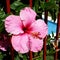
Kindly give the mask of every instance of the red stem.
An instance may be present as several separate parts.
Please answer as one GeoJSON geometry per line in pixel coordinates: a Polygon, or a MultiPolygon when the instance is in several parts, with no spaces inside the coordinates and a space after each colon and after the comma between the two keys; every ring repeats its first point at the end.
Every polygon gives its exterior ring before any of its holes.
{"type": "MultiPolygon", "coordinates": [[[[46,60],[46,49],[47,51],[46,46],[47,35],[44,39],[43,48],[43,60],[46,60]]],[[[48,16],[48,11],[45,10],[45,19],[44,20],[47,25],[47,21],[48,19],[47,20],[48,16]]],[[[45,2],[48,2],[48,0],[45,0],[45,2]]]]}
{"type": "Polygon", "coordinates": [[[6,11],[9,15],[10,13],[10,0],[6,0],[6,11]]]}
{"type": "Polygon", "coordinates": [[[11,43],[11,37],[9,38],[10,40],[10,48],[11,56],[11,60],[14,60],[14,50],[11,43]]]}
{"type": "MultiPolygon", "coordinates": [[[[32,51],[30,51],[29,54],[29,60],[32,60],[33,55],[32,57],[32,51]]],[[[29,0],[29,4],[32,9],[32,0],[29,0]]]]}
{"type": "MultiPolygon", "coordinates": [[[[59,4],[59,10],[58,17],[57,26],[56,37],[56,41],[54,42],[57,42],[58,38],[60,31],[59,33],[60,25],[60,1],[59,4]]],[[[58,60],[58,52],[55,52],[54,60],[58,60]]],[[[58,47],[57,46],[57,48],[58,48],[58,47]]]]}
{"type": "MultiPolygon", "coordinates": [[[[6,11],[9,15],[11,11],[10,8],[10,0],[6,0],[6,11]]],[[[10,42],[11,54],[11,60],[14,60],[14,50],[11,44],[11,39],[10,37],[10,42]]]]}
{"type": "Polygon", "coordinates": [[[32,51],[30,51],[29,54],[29,60],[32,60],[33,56],[32,58],[32,51]]]}
{"type": "Polygon", "coordinates": [[[29,0],[29,4],[32,9],[32,0],[29,0]]]}

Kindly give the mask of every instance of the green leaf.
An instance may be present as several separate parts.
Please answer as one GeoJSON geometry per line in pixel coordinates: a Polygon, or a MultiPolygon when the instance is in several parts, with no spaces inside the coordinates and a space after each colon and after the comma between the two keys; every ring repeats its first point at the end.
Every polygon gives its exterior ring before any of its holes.
{"type": "Polygon", "coordinates": [[[7,15],[6,13],[5,15],[5,11],[4,13],[3,8],[0,8],[0,34],[4,29],[4,21],[3,21],[7,15]]]}
{"type": "Polygon", "coordinates": [[[4,59],[3,58],[3,56],[1,52],[0,53],[0,60],[4,59]]]}
{"type": "Polygon", "coordinates": [[[21,9],[27,6],[23,5],[25,4],[18,6],[15,10],[16,13],[14,14],[18,15],[21,9]]]}
{"type": "Polygon", "coordinates": [[[23,58],[23,55],[21,54],[18,55],[20,56],[18,57],[23,58]]]}
{"type": "Polygon", "coordinates": [[[15,10],[16,8],[17,10],[17,7],[25,5],[21,2],[17,1],[13,2],[11,5],[11,9],[15,10]]]}
{"type": "Polygon", "coordinates": [[[14,1],[11,5],[11,9],[15,10],[17,7],[18,6],[20,5],[19,1],[14,1]]]}
{"type": "Polygon", "coordinates": [[[4,19],[6,16],[5,11],[4,13],[3,8],[1,8],[0,11],[0,19],[4,19]]]}
{"type": "Polygon", "coordinates": [[[23,56],[23,60],[27,60],[27,56],[24,54],[23,56]]]}
{"type": "Polygon", "coordinates": [[[21,3],[23,2],[18,1],[14,1],[11,5],[12,13],[16,15],[19,15],[20,10],[28,5],[21,3]]]}
{"type": "Polygon", "coordinates": [[[17,56],[13,59],[16,60],[20,60],[19,56],[17,56]]]}

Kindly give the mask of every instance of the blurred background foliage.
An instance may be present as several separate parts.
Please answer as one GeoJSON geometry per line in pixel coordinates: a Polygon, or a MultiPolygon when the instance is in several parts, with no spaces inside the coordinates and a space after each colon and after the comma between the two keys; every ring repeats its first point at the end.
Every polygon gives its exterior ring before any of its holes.
{"type": "MultiPolygon", "coordinates": [[[[32,9],[35,10],[38,15],[39,16],[37,17],[42,19],[42,13],[43,15],[45,10],[49,12],[48,15],[53,18],[51,19],[54,20],[54,23],[56,19],[58,14],[58,8],[59,8],[58,4],[60,0],[50,0],[47,2],[44,1],[46,0],[33,0],[33,5],[32,9]]],[[[25,7],[29,6],[29,0],[24,0],[26,1],[22,0],[11,0],[11,6],[10,4],[11,12],[11,13],[12,14],[19,15],[20,10],[24,8],[25,7]]],[[[0,33],[5,33],[6,32],[4,28],[4,19],[9,15],[10,15],[10,14],[8,14],[7,14],[5,9],[6,9],[5,1],[4,0],[0,0],[0,33]]],[[[55,50],[53,48],[52,43],[51,45],[50,40],[55,40],[53,38],[52,39],[50,35],[48,35],[47,43],[46,47],[47,45],[47,59],[49,60],[53,60],[53,58],[55,50]]],[[[28,54],[17,54],[16,50],[14,54],[15,56],[15,60],[20,60],[20,59],[24,60],[28,60],[29,58],[28,54]]],[[[33,60],[43,60],[42,57],[43,59],[42,55],[43,57],[43,51],[37,53],[33,53],[34,57],[33,55],[33,60]]],[[[3,53],[1,50],[0,53],[0,60],[5,60],[3,59],[7,57],[5,56],[9,56],[9,57],[11,56],[5,53],[7,52],[3,53]]],[[[55,37],[54,36],[54,35],[52,32],[52,37],[55,37]]],[[[10,58],[5,59],[7,60],[10,58]]]]}

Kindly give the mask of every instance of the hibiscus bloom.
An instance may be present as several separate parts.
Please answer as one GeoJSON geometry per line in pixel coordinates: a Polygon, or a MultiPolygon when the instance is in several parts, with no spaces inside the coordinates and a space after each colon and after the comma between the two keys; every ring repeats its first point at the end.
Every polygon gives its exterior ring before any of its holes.
{"type": "Polygon", "coordinates": [[[5,27],[7,32],[12,34],[11,42],[13,47],[17,52],[21,53],[25,53],[29,52],[29,50],[33,52],[36,52],[41,51],[41,50],[43,46],[43,40],[44,38],[47,34],[47,26],[43,20],[39,19],[37,20],[35,19],[37,14],[31,9],[31,8],[27,7],[25,8],[20,11],[20,15],[19,16],[13,15],[8,16],[5,20],[5,27]]]}

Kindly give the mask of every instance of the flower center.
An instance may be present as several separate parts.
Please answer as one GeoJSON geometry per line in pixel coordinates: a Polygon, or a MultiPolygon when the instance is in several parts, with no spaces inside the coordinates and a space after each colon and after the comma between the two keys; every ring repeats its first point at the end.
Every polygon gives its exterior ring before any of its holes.
{"type": "Polygon", "coordinates": [[[31,30],[27,27],[24,27],[23,29],[24,33],[29,33],[30,31],[31,30]]]}
{"type": "Polygon", "coordinates": [[[23,29],[24,32],[27,32],[27,28],[25,26],[23,29]]]}
{"type": "Polygon", "coordinates": [[[42,39],[43,38],[39,36],[41,35],[40,32],[34,32],[30,33],[31,28],[30,30],[28,27],[24,27],[23,29],[24,33],[29,33],[30,34],[35,38],[36,38],[42,39]]]}

